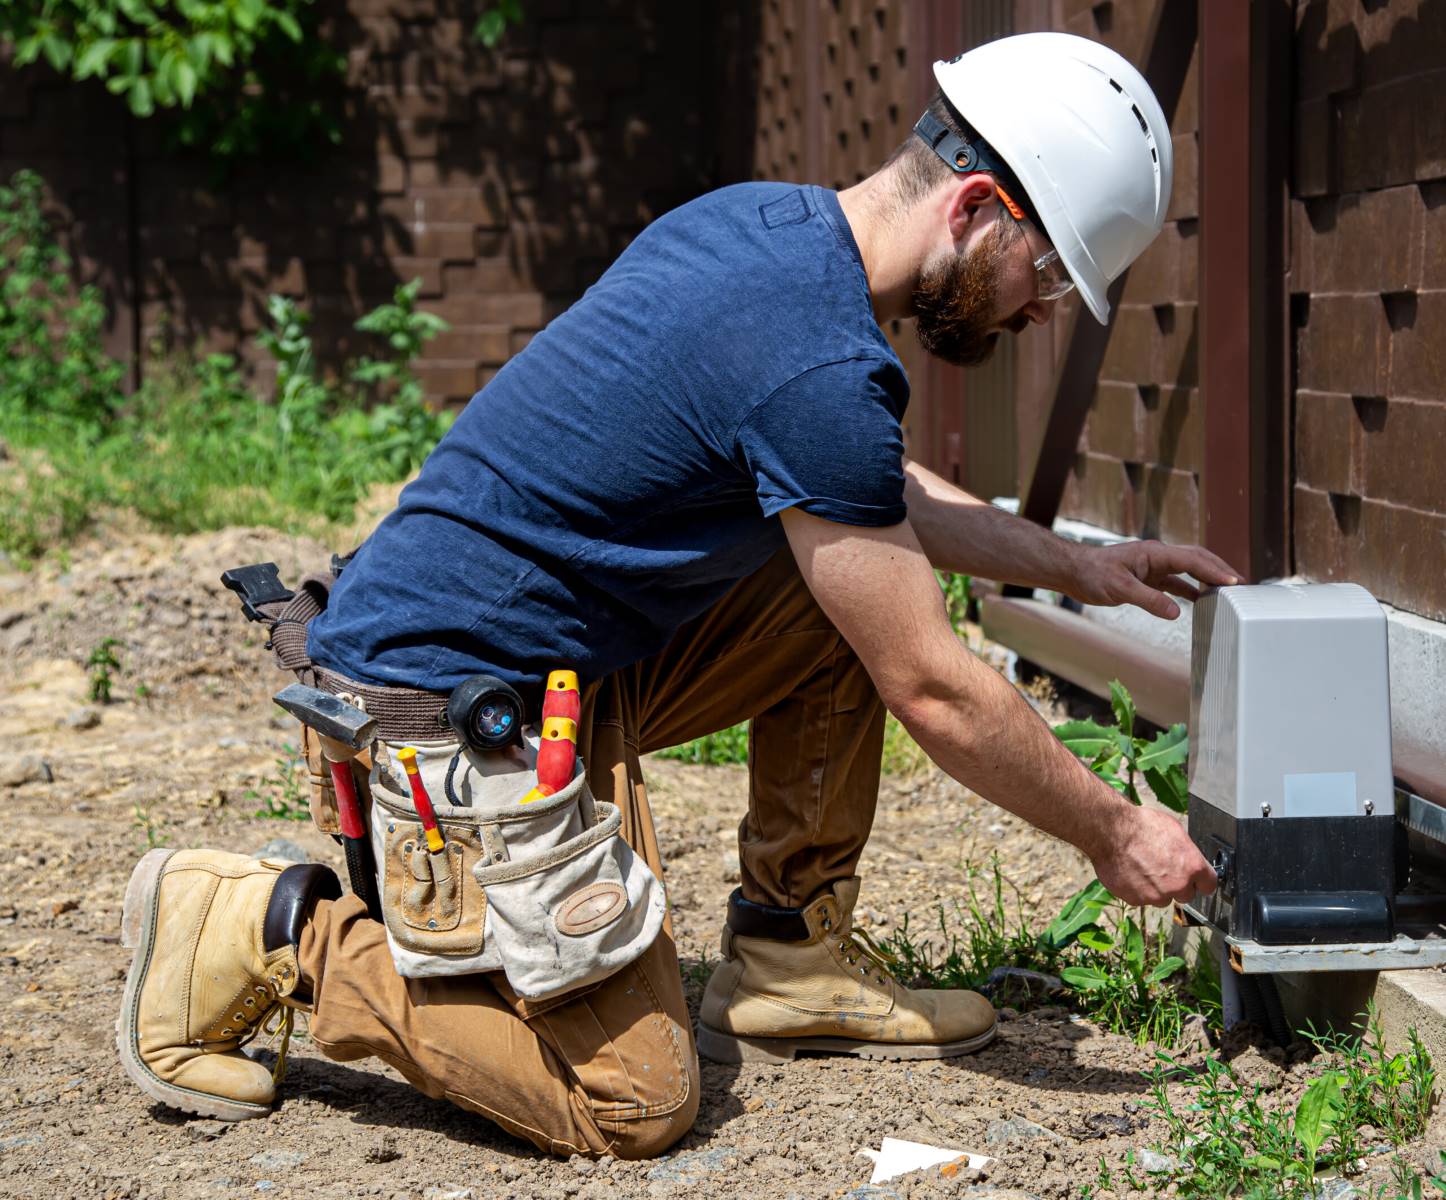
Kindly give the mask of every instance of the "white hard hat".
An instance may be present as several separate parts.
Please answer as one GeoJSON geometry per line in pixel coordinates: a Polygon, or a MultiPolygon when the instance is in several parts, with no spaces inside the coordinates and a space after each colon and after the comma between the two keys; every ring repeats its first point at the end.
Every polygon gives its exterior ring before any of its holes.
{"type": "Polygon", "coordinates": [[[1106,46],[1081,37],[1058,33],[1033,33],[995,40],[934,67],[935,77],[946,100],[987,141],[1017,176],[1061,259],[1093,315],[1103,324],[1109,320],[1108,285],[1144,251],[1161,229],[1170,198],[1172,179],[1172,144],[1166,116],[1145,79],[1128,61],[1106,46]]]}

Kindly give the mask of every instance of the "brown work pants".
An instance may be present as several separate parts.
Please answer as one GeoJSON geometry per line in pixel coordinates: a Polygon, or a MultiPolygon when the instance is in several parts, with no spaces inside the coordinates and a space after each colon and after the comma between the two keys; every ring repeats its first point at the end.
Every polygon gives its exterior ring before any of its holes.
{"type": "MultiPolygon", "coordinates": [[[[341,1062],[379,1056],[425,1094],[450,1100],[551,1152],[646,1157],[661,1153],[689,1131],[699,1103],[698,1067],[670,924],[640,960],[593,987],[533,1005],[515,997],[500,974],[409,980],[396,974],[381,926],[367,919],[362,903],[350,896],[318,906],[301,939],[300,964],[316,995],[311,1034],[324,1054],[341,1062]]],[[[880,770],[884,709],[863,666],[808,593],[791,555],[785,550],[676,635],[664,650],[589,687],[584,696],[580,745],[594,795],[623,809],[625,837],[663,877],[639,756],[753,718],[749,808],[740,828],[743,891],[752,900],[786,906],[804,906],[835,881],[852,875],[872,824],[880,770]]]]}

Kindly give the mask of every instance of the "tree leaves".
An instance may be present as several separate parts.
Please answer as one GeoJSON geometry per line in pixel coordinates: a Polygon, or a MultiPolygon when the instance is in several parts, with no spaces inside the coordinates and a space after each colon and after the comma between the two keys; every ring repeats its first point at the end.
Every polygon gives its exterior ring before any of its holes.
{"type": "Polygon", "coordinates": [[[143,119],[165,110],[181,110],[170,131],[181,144],[204,149],[210,157],[224,159],[261,147],[299,146],[309,138],[340,139],[333,106],[321,102],[320,89],[342,78],[345,59],[322,39],[308,35],[308,23],[314,24],[314,0],[0,0],[0,45],[13,45],[12,63],[19,68],[40,60],[77,81],[100,78],[110,92],[124,98],[132,114],[143,119]]]}

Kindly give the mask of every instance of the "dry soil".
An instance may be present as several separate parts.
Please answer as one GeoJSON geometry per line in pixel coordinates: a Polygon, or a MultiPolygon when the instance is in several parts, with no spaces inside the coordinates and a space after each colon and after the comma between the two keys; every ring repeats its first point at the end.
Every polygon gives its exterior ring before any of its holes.
{"type": "MultiPolygon", "coordinates": [[[[1098,1166],[1158,1137],[1142,1107],[1153,1052],[1053,1008],[1005,1020],[996,1044],[970,1059],[894,1065],[815,1057],[784,1067],[703,1065],[703,1100],[697,1126],[667,1159],[642,1163],[550,1160],[480,1119],[416,1094],[384,1065],[333,1065],[298,1036],[282,1102],[270,1118],[233,1125],[182,1116],[154,1104],[129,1083],[117,1063],[111,1034],[129,958],[117,941],[123,886],[149,835],[176,847],[202,845],[253,852],[280,836],[341,870],[337,847],[305,824],[257,818],[258,797],[295,740],[293,723],[268,703],[283,680],[217,577],[229,565],[275,558],[289,578],[326,560],[322,546],[269,531],[234,530],[177,540],[124,532],[96,540],[28,574],[0,567],[0,646],[7,678],[0,692],[0,805],[0,1194],[31,1197],[481,1197],[908,1196],[1077,1197],[1098,1166]],[[870,1164],[856,1154],[890,1135],[997,1156],[984,1178],[922,1175],[870,1188],[870,1164]],[[84,658],[105,637],[118,639],[112,703],[89,703],[84,658]]],[[[1026,902],[1047,911],[1090,878],[1084,859],[937,774],[885,782],[875,834],[863,862],[862,918],[884,934],[910,912],[919,923],[962,895],[968,868],[997,852],[1026,902]]],[[[717,945],[725,899],[737,877],[732,838],[747,795],[744,770],[651,761],[648,769],[689,995],[695,1005],[717,945]]],[[[1304,1068],[1247,1043],[1236,1064],[1285,1097],[1298,1087],[1304,1068]]]]}

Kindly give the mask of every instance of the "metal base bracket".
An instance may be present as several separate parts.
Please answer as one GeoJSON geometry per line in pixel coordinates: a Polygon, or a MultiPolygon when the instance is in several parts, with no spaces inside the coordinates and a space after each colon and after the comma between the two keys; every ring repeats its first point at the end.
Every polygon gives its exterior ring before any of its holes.
{"type": "MultiPolygon", "coordinates": [[[[1229,969],[1239,974],[1260,975],[1287,973],[1400,970],[1446,966],[1446,936],[1441,936],[1439,925],[1416,936],[1401,931],[1392,942],[1323,944],[1265,945],[1253,940],[1225,936],[1229,969]]],[[[1174,905],[1174,922],[1184,925],[1210,925],[1200,914],[1189,905],[1174,905]]]]}

